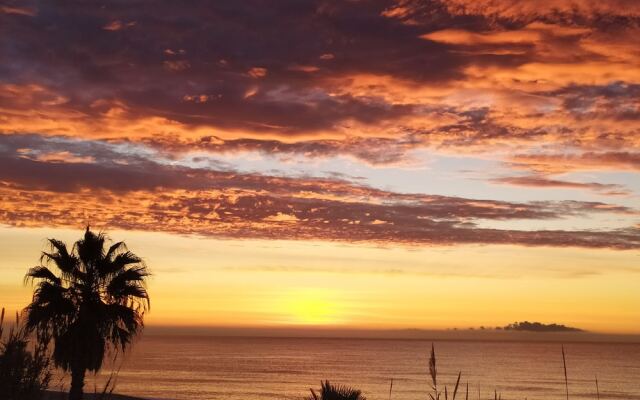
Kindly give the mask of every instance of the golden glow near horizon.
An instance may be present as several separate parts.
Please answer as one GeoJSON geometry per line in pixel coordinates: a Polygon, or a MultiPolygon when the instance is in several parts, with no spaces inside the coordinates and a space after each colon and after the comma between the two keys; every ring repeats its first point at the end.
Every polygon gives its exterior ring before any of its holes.
{"type": "Polygon", "coordinates": [[[71,0],[67,2],[20,2],[0,10],[0,225],[0,304],[16,310],[29,302],[29,289],[21,285],[25,269],[34,264],[48,236],[75,242],[86,224],[106,231],[147,259],[154,273],[149,283],[152,299],[149,325],[356,327],[365,328],[443,328],[504,325],[519,320],[559,323],[602,332],[640,332],[640,136],[640,50],[638,45],[640,1],[444,0],[335,1],[321,6],[273,7],[262,19],[244,2],[209,2],[205,8],[141,0],[135,8],[119,1],[100,8],[71,0]]]}
{"type": "MultiPolygon", "coordinates": [[[[518,320],[554,322],[600,332],[619,333],[640,333],[640,295],[637,290],[637,280],[640,273],[637,253],[601,250],[533,248],[511,246],[413,247],[374,247],[325,242],[238,240],[219,240],[141,232],[109,231],[110,236],[118,240],[125,240],[133,251],[144,257],[153,273],[149,285],[153,306],[147,317],[147,325],[282,327],[296,326],[377,329],[397,329],[412,328],[439,329],[505,325],[518,320]]],[[[0,228],[0,240],[7,247],[0,263],[1,301],[10,310],[23,307],[29,300],[30,287],[21,286],[25,270],[36,263],[46,237],[55,237],[71,242],[79,237],[81,230],[64,230],[0,228]]]]}
{"type": "Polygon", "coordinates": [[[343,305],[337,299],[333,298],[332,293],[326,289],[316,288],[308,289],[300,288],[286,291],[281,294],[282,298],[275,304],[274,311],[283,314],[287,317],[284,322],[288,322],[294,325],[298,324],[305,325],[338,325],[343,323],[340,313],[340,309],[343,305]]]}

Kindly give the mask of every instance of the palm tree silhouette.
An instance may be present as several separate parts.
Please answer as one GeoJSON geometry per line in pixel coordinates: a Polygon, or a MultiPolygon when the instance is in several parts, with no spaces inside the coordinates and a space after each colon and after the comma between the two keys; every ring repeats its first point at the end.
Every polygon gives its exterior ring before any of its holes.
{"type": "Polygon", "coordinates": [[[327,381],[321,381],[321,388],[319,393],[310,388],[311,395],[306,398],[306,400],[366,400],[361,391],[347,386],[335,385],[326,380],[327,381]]]}
{"type": "Polygon", "coordinates": [[[71,372],[70,400],[82,400],[84,381],[86,371],[100,371],[105,353],[110,350],[125,351],[142,328],[144,312],[149,308],[149,296],[144,286],[148,271],[141,258],[130,252],[122,241],[106,248],[107,237],[102,233],[96,234],[87,227],[83,238],[77,241],[70,252],[62,241],[50,238],[51,251],[42,253],[40,266],[29,269],[24,281],[37,280],[32,302],[26,309],[26,326],[29,331],[35,331],[39,339],[50,337],[54,340],[53,359],[56,366],[71,372]],[[56,275],[48,266],[55,265],[60,274],[56,275]]]}

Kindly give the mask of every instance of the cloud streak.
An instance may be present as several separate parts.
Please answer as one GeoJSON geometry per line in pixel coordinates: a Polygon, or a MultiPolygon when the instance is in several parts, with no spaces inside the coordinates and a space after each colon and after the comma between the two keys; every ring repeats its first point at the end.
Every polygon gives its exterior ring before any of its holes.
{"type": "MultiPolygon", "coordinates": [[[[639,232],[637,227],[610,231],[516,230],[477,228],[471,221],[470,215],[505,218],[511,214],[526,216],[549,214],[544,208],[556,208],[548,205],[541,205],[541,211],[534,205],[501,205],[502,212],[490,211],[460,199],[441,199],[447,203],[403,205],[344,202],[313,198],[283,197],[236,190],[187,192],[176,190],[166,190],[161,193],[137,191],[126,195],[105,191],[80,191],[74,194],[39,191],[22,192],[9,187],[0,190],[3,201],[1,216],[3,223],[16,226],[31,226],[76,227],[80,221],[109,229],[129,229],[209,236],[221,238],[253,238],[287,240],[321,240],[404,245],[508,244],[538,246],[632,249],[640,248],[639,232]],[[528,213],[510,208],[534,209],[528,213]]],[[[580,205],[579,210],[589,207],[597,211],[611,211],[605,204],[595,204],[590,206],[580,205]]]]}
{"type": "Polygon", "coordinates": [[[631,192],[625,189],[623,186],[615,184],[604,184],[592,182],[575,182],[550,178],[551,177],[540,175],[528,175],[526,176],[520,176],[493,178],[490,182],[494,183],[518,186],[538,188],[554,188],[577,189],[583,189],[592,190],[605,195],[629,195],[631,192]]]}
{"type": "Polygon", "coordinates": [[[92,142],[58,143],[74,153],[60,154],[47,146],[53,139],[18,135],[2,142],[0,156],[0,197],[2,201],[1,223],[18,226],[73,226],[84,223],[110,228],[143,230],[233,238],[305,239],[414,245],[490,244],[508,244],[629,249],[640,247],[636,228],[606,231],[516,230],[481,228],[480,221],[550,220],[606,213],[636,218],[639,212],[631,208],[598,202],[536,202],[522,203],[386,191],[338,178],[290,177],[242,173],[236,171],[196,168],[158,163],[141,156],[120,153],[112,146],[92,142]]]}

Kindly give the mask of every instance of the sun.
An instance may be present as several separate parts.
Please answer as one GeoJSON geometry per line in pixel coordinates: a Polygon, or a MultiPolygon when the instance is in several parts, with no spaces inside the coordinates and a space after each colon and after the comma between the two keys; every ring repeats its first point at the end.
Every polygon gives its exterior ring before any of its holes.
{"type": "Polygon", "coordinates": [[[327,325],[340,323],[342,319],[341,314],[342,314],[339,302],[336,298],[335,293],[322,289],[296,289],[286,294],[283,303],[283,307],[282,311],[285,315],[286,320],[291,323],[305,325],[327,325]]]}

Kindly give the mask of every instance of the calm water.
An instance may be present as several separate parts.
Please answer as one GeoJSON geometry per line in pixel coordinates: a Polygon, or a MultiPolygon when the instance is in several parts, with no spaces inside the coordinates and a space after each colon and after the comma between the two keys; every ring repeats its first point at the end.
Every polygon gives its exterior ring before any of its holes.
{"type": "MultiPolygon", "coordinates": [[[[310,387],[318,387],[320,379],[328,379],[336,383],[345,383],[361,389],[369,399],[388,399],[390,378],[394,380],[392,400],[427,399],[428,381],[427,362],[431,341],[400,340],[245,338],[146,336],[127,358],[119,375],[117,392],[160,399],[223,399],[227,400],[276,399],[300,399],[308,394],[310,387]]],[[[513,343],[444,341],[435,343],[441,382],[453,387],[459,369],[463,374],[462,382],[469,382],[471,399],[477,399],[479,387],[484,399],[493,398],[493,390],[497,389],[505,399],[563,399],[565,395],[560,343],[513,343]]],[[[640,399],[640,344],[593,344],[565,344],[571,399],[595,399],[594,375],[598,376],[601,399],[640,399]]],[[[93,390],[93,383],[88,381],[87,390],[93,390]]]]}

